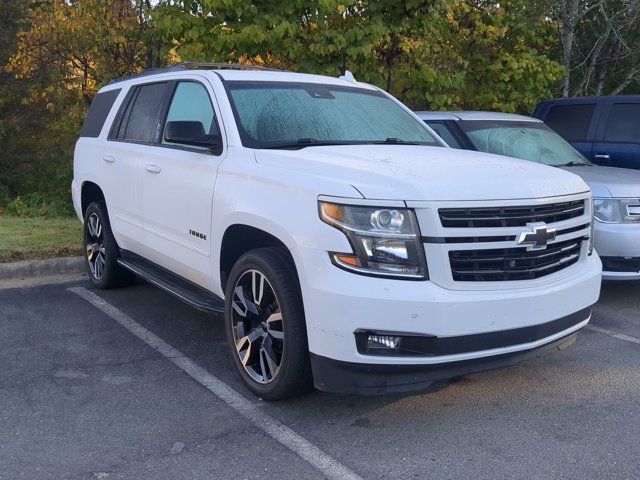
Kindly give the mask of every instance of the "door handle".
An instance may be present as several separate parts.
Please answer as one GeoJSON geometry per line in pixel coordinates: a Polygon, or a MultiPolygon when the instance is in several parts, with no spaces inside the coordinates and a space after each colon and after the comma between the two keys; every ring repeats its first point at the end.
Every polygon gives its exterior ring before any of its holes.
{"type": "Polygon", "coordinates": [[[594,157],[596,159],[604,160],[608,160],[610,159],[610,155],[605,153],[601,154],[595,154],[594,157]]]}
{"type": "Polygon", "coordinates": [[[111,155],[104,155],[103,158],[104,161],[108,163],[114,163],[115,161],[115,156],[111,155]]]}
{"type": "Polygon", "coordinates": [[[161,167],[157,165],[153,164],[148,164],[145,166],[145,170],[151,173],[160,173],[161,171],[161,167]]]}

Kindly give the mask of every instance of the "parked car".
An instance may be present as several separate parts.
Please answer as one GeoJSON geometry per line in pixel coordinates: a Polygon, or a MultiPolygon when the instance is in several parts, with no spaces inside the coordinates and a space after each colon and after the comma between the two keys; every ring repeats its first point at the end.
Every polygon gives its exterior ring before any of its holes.
{"type": "Polygon", "coordinates": [[[322,390],[372,394],[420,389],[435,380],[509,364],[548,349],[567,346],[587,323],[600,291],[601,263],[591,244],[592,205],[588,186],[576,175],[542,165],[475,152],[449,150],[407,107],[376,87],[354,81],[351,75],[339,78],[220,65],[181,64],[112,82],[98,91],[75,148],[72,193],[77,216],[83,221],[88,273],[97,288],[107,288],[129,284],[134,273],[203,310],[223,314],[231,358],[242,379],[254,393],[265,399],[284,399],[315,386],[322,390]]]}
{"type": "Polygon", "coordinates": [[[640,95],[634,96],[583,97],[542,101],[535,110],[533,116],[543,121],[573,145],[585,157],[600,165],[640,169],[640,95]]]}
{"type": "Polygon", "coordinates": [[[640,171],[609,167],[597,166],[588,160],[540,120],[525,116],[491,112],[418,112],[419,116],[452,147],[461,148],[509,156],[562,168],[582,177],[592,190],[595,207],[595,248],[603,262],[603,278],[607,280],[640,280],[640,171]]]}

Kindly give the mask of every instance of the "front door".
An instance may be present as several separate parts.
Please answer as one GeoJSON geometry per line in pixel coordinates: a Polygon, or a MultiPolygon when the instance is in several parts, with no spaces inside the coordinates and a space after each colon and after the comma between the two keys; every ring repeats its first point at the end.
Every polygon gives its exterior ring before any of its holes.
{"type": "MultiPolygon", "coordinates": [[[[211,286],[211,265],[210,256],[213,195],[218,166],[223,158],[221,144],[216,148],[176,142],[167,142],[164,133],[160,136],[160,143],[150,148],[144,161],[142,213],[145,223],[145,251],[143,255],[150,260],[206,288],[211,286]]],[[[173,86],[173,97],[167,109],[166,118],[160,123],[163,133],[168,122],[200,123],[204,134],[221,142],[221,137],[210,93],[203,83],[189,80],[176,82],[173,86]]]]}

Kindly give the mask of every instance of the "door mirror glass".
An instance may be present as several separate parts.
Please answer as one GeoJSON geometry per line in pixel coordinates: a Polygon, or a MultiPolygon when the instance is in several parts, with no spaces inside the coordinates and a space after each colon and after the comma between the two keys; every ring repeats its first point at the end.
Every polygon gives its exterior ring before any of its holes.
{"type": "Polygon", "coordinates": [[[207,134],[201,121],[170,121],[165,124],[164,141],[168,143],[172,143],[210,148],[215,148],[218,144],[218,136],[207,134]]]}

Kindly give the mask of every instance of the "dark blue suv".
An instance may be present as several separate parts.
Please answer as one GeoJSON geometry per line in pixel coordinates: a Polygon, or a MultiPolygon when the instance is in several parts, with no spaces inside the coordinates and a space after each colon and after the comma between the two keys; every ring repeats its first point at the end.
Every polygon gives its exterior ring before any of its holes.
{"type": "Polygon", "coordinates": [[[540,103],[532,115],[542,120],[568,141],[586,157],[601,165],[640,169],[640,95],[632,96],[584,97],[548,100],[540,103]]]}

